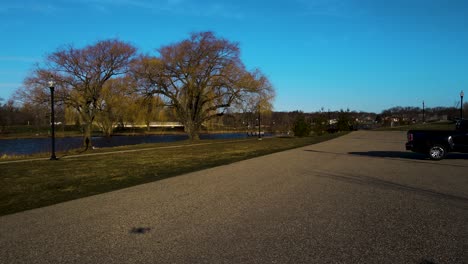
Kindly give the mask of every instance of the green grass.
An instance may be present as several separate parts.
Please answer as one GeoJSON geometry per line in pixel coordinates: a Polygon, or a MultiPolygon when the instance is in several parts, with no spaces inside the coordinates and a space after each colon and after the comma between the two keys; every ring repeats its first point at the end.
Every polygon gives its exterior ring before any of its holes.
{"type": "Polygon", "coordinates": [[[81,155],[74,157],[66,156],[57,161],[42,160],[38,161],[31,160],[19,163],[6,163],[0,164],[0,215],[4,215],[97,194],[180,175],[185,173],[226,164],[276,152],[321,142],[343,135],[343,133],[336,134],[301,138],[267,138],[261,141],[256,139],[238,140],[215,140],[195,142],[202,145],[192,146],[190,141],[176,143],[150,144],[95,150],[84,154],[104,153],[108,154],[91,156],[81,155]],[[132,151],[134,152],[120,153],[116,151],[132,151]]]}
{"type": "Polygon", "coordinates": [[[455,128],[455,122],[449,121],[440,121],[438,122],[424,123],[414,124],[402,126],[388,127],[384,127],[376,129],[374,130],[379,131],[398,131],[419,130],[454,130],[455,128]]]}

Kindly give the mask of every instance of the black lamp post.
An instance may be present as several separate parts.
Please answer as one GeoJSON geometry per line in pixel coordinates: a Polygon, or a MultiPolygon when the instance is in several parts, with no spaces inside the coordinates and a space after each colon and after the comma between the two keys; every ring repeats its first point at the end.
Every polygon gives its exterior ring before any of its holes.
{"type": "Polygon", "coordinates": [[[51,80],[48,83],[50,89],[51,99],[51,144],[51,155],[50,160],[57,160],[57,158],[55,154],[55,122],[54,103],[54,90],[55,82],[51,80]]]}
{"type": "Polygon", "coordinates": [[[423,100],[423,123],[425,123],[425,103],[423,100]]]}
{"type": "Polygon", "coordinates": [[[262,140],[261,135],[261,115],[260,110],[260,106],[259,104],[258,111],[258,127],[259,125],[258,134],[258,140],[262,140]]]}
{"type": "Polygon", "coordinates": [[[462,90],[460,93],[461,102],[460,107],[460,119],[463,119],[463,101],[464,93],[462,90]]]}

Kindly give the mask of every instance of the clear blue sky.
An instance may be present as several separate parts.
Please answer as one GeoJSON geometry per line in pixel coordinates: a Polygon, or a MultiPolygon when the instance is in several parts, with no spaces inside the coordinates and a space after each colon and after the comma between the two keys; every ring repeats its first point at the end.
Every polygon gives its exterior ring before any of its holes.
{"type": "Polygon", "coordinates": [[[292,110],[316,111],[321,108],[335,110],[346,109],[377,112],[395,106],[422,106],[423,99],[427,106],[455,106],[461,90],[468,94],[468,0],[328,0],[246,1],[178,0],[1,0],[0,8],[0,97],[8,99],[32,69],[35,62],[40,62],[47,53],[51,53],[63,44],[74,44],[77,48],[108,38],[118,38],[133,44],[146,54],[161,46],[187,38],[190,32],[213,31],[218,35],[240,43],[243,61],[249,69],[260,68],[270,79],[277,91],[275,111],[292,110]]]}

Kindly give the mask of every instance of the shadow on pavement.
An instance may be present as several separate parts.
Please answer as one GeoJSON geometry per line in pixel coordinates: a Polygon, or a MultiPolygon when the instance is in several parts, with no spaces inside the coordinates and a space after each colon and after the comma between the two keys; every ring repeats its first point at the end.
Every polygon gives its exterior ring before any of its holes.
{"type": "Polygon", "coordinates": [[[426,155],[412,152],[396,151],[378,151],[356,152],[341,153],[335,152],[330,152],[314,150],[303,150],[308,152],[323,153],[338,155],[349,155],[364,156],[382,158],[399,158],[417,160],[429,160],[426,155]]]}
{"type": "MultiPolygon", "coordinates": [[[[356,152],[341,153],[337,152],[331,152],[316,150],[307,149],[306,152],[318,153],[338,155],[347,156],[351,155],[353,156],[370,157],[382,159],[401,159],[402,161],[413,162],[425,163],[435,165],[443,166],[468,167],[467,165],[461,164],[453,164],[430,160],[426,155],[419,153],[412,152],[406,151],[378,151],[356,152]]],[[[468,160],[468,154],[456,153],[450,153],[443,159],[450,160],[468,160]]]]}
{"type": "Polygon", "coordinates": [[[376,157],[385,158],[401,158],[405,159],[422,160],[428,160],[427,156],[423,154],[404,151],[368,151],[366,152],[350,152],[347,154],[362,156],[376,157]]]}
{"type": "Polygon", "coordinates": [[[403,184],[373,177],[362,175],[358,175],[337,173],[333,173],[325,171],[321,171],[315,176],[320,177],[324,177],[338,181],[354,184],[364,185],[376,187],[383,189],[413,193],[436,199],[454,202],[456,207],[466,210],[468,210],[468,197],[461,196],[444,193],[429,189],[425,189],[413,186],[403,184]]]}
{"type": "Polygon", "coordinates": [[[131,235],[132,234],[143,234],[147,233],[151,231],[151,228],[149,227],[135,227],[130,230],[131,235]]]}
{"type": "MultiPolygon", "coordinates": [[[[366,152],[349,152],[348,154],[354,155],[374,157],[387,158],[397,158],[417,160],[430,160],[426,155],[419,153],[410,152],[406,151],[368,151],[366,152]]],[[[443,159],[453,159],[451,160],[460,159],[468,159],[468,154],[456,153],[450,153],[443,159]]]]}
{"type": "Polygon", "coordinates": [[[424,259],[422,259],[420,263],[419,261],[419,264],[436,264],[436,263],[430,260],[424,259]]]}

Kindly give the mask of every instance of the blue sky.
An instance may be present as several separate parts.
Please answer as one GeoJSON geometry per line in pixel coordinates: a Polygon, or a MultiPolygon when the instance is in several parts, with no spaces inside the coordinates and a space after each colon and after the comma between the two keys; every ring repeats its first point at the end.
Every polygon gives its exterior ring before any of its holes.
{"type": "Polygon", "coordinates": [[[352,110],[377,112],[395,106],[422,106],[423,99],[427,107],[440,106],[456,106],[461,90],[468,91],[468,0],[315,0],[257,1],[237,0],[233,1],[191,0],[41,0],[1,0],[0,8],[0,98],[8,99],[21,84],[36,62],[41,62],[45,55],[66,44],[82,47],[102,39],[117,38],[131,43],[144,53],[153,53],[156,48],[187,38],[191,32],[214,31],[217,35],[240,43],[243,61],[249,69],[260,68],[270,79],[276,89],[277,95],[274,105],[276,111],[302,110],[308,112],[323,109],[337,110],[348,108],[352,110]]]}

